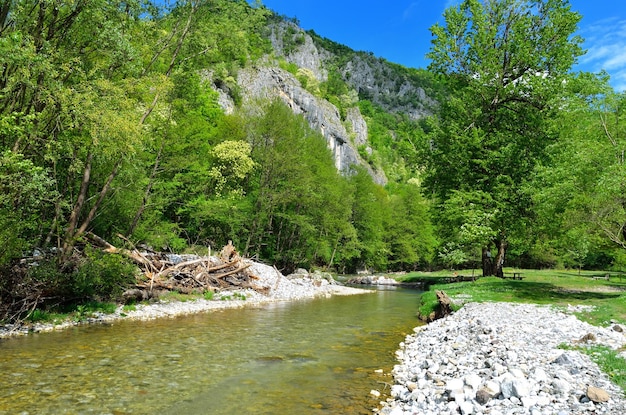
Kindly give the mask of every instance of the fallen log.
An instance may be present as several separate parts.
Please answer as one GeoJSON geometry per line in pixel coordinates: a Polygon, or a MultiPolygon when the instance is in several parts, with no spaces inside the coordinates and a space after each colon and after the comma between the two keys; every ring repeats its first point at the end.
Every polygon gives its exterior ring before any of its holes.
{"type": "Polygon", "coordinates": [[[231,275],[239,273],[248,268],[252,265],[251,264],[247,264],[236,269],[225,273],[214,275],[212,276],[217,279],[221,279],[231,275]]]}
{"type": "Polygon", "coordinates": [[[127,249],[122,248],[118,248],[114,246],[102,238],[96,235],[91,232],[86,232],[84,235],[90,242],[99,247],[103,249],[104,252],[111,253],[115,253],[123,255],[129,258],[139,265],[145,266],[149,267],[154,268],[153,264],[145,257],[135,250],[132,251],[127,249]]]}

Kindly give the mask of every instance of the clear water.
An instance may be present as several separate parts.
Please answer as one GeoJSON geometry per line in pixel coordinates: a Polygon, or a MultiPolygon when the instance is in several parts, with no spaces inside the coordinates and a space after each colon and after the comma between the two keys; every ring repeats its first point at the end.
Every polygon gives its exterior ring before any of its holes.
{"type": "Polygon", "coordinates": [[[229,414],[370,414],[380,401],[369,394],[373,388],[383,392],[391,377],[374,372],[382,368],[387,375],[396,362],[394,354],[399,344],[418,322],[415,316],[419,292],[399,289],[378,291],[371,294],[275,304],[251,308],[219,311],[177,318],[143,322],[123,321],[110,326],[86,326],[55,333],[38,334],[0,341],[0,414],[229,414]]]}

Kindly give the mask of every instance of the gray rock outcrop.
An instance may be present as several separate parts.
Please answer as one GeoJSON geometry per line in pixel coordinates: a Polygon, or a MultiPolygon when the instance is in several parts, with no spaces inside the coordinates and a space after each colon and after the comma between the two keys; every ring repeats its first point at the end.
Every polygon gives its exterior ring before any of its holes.
{"type": "MultiPolygon", "coordinates": [[[[354,165],[360,165],[365,167],[377,184],[385,185],[387,180],[383,171],[376,171],[359,156],[357,149],[343,123],[338,110],[333,104],[312,94],[300,86],[299,81],[290,73],[277,67],[265,66],[255,67],[251,67],[239,72],[238,81],[244,96],[244,105],[254,103],[256,99],[270,99],[279,98],[287,104],[295,114],[302,114],[313,129],[320,131],[333,155],[336,168],[344,174],[350,174],[354,165]]],[[[367,126],[358,109],[354,108],[350,112],[350,123],[354,130],[355,137],[361,142],[367,142],[367,126]]]]}
{"type": "Polygon", "coordinates": [[[341,59],[318,42],[320,38],[315,38],[292,22],[284,21],[270,26],[270,40],[277,55],[282,57],[287,61],[312,72],[320,82],[328,79],[328,67],[337,68],[344,81],[361,96],[370,100],[390,112],[407,114],[411,119],[419,119],[432,114],[438,104],[414,78],[410,76],[408,70],[365,52],[352,51],[347,47],[337,44],[337,48],[342,50],[341,59]],[[345,56],[350,56],[346,62],[345,56]]]}

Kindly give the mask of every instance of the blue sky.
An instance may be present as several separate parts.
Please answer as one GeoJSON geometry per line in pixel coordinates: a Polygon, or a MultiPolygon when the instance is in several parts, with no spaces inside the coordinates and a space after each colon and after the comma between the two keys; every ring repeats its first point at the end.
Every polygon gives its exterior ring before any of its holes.
{"type": "MultiPolygon", "coordinates": [[[[297,18],[304,29],[313,29],[316,33],[357,50],[371,52],[392,62],[415,68],[424,68],[429,64],[424,55],[429,51],[431,35],[429,29],[434,23],[442,21],[442,14],[445,8],[459,2],[459,0],[392,0],[382,1],[348,0],[263,0],[263,4],[280,14],[297,18]]],[[[611,85],[619,91],[626,91],[626,0],[570,0],[572,9],[582,14],[583,18],[579,25],[579,33],[585,40],[583,47],[587,50],[587,54],[579,58],[579,64],[573,69],[594,72],[604,69],[611,75],[611,85]]]]}

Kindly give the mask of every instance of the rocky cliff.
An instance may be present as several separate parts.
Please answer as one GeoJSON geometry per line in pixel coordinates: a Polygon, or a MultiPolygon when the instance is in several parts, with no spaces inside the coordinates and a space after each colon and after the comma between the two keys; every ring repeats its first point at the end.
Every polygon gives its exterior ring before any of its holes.
{"type": "Polygon", "coordinates": [[[349,109],[347,117],[347,124],[351,130],[349,134],[340,116],[338,109],[332,104],[325,100],[315,96],[300,86],[300,82],[290,73],[277,67],[269,66],[250,67],[239,72],[238,81],[244,95],[244,104],[253,103],[257,98],[268,99],[280,98],[292,109],[295,114],[302,114],[307,120],[312,128],[321,132],[333,154],[336,168],[344,174],[350,174],[353,165],[362,165],[367,169],[376,183],[383,185],[387,182],[384,172],[376,170],[362,160],[357,151],[357,146],[367,144],[367,125],[357,107],[349,109]]]}
{"type": "MultiPolygon", "coordinates": [[[[275,54],[239,72],[237,82],[243,98],[243,105],[254,103],[256,99],[269,99],[280,98],[297,114],[302,114],[308,121],[311,127],[321,132],[333,154],[336,168],[344,174],[350,174],[353,165],[360,165],[366,168],[375,182],[382,185],[387,184],[387,178],[381,168],[368,164],[359,154],[359,148],[371,155],[373,149],[369,146],[367,123],[356,104],[358,98],[369,100],[390,112],[403,113],[415,120],[431,114],[437,103],[430,97],[416,72],[375,57],[368,53],[357,52],[311,33],[304,32],[295,22],[285,19],[276,19],[268,28],[268,35],[275,54]],[[339,76],[351,90],[346,95],[351,104],[344,106],[341,114],[336,106],[306,89],[302,82],[301,72],[307,78],[319,83],[327,81],[331,71],[339,76]],[[281,60],[297,68],[298,77],[279,66],[281,60]]],[[[220,95],[220,103],[227,113],[235,109],[227,91],[215,86],[220,95]]]]}
{"type": "Polygon", "coordinates": [[[354,51],[347,47],[321,37],[311,32],[305,32],[293,22],[284,20],[270,26],[270,40],[277,56],[283,57],[286,61],[311,71],[319,81],[326,81],[329,70],[336,70],[347,84],[357,92],[360,98],[369,100],[390,112],[407,114],[413,119],[418,119],[432,114],[438,104],[431,94],[429,80],[415,69],[409,69],[374,56],[370,53],[354,51]]]}

